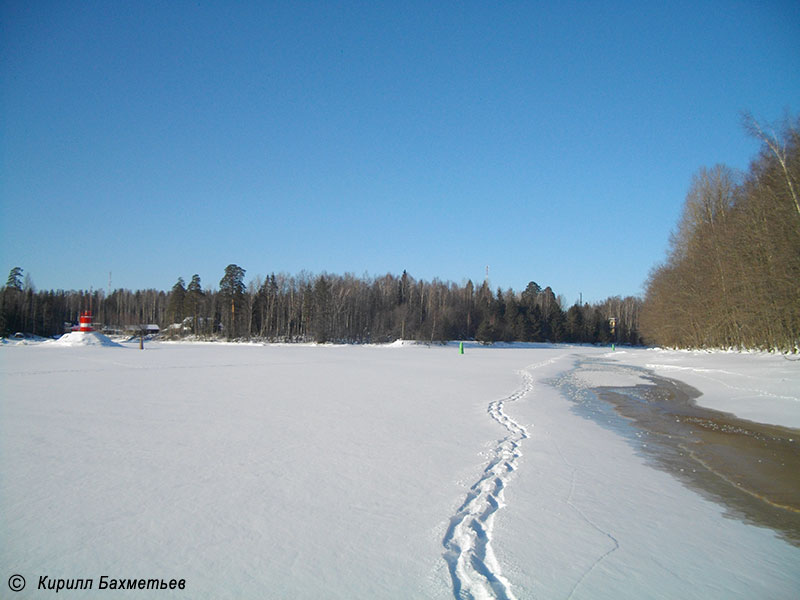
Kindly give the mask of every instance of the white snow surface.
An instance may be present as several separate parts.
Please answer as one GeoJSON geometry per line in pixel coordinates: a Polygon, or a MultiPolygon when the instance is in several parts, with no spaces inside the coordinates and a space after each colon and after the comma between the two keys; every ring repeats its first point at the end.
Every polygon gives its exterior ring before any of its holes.
{"type": "Polygon", "coordinates": [[[60,346],[107,346],[112,347],[120,345],[105,335],[97,331],[73,331],[63,335],[56,340],[47,342],[47,343],[60,346]]]}
{"type": "MultiPolygon", "coordinates": [[[[800,426],[800,368],[784,358],[758,354],[698,353],[563,346],[481,347],[469,343],[463,356],[455,346],[270,346],[223,344],[153,344],[140,351],[137,345],[63,348],[54,343],[1,347],[0,367],[0,586],[16,573],[27,578],[26,598],[52,598],[53,590],[36,590],[38,578],[93,578],[93,591],[60,591],[65,597],[366,599],[451,598],[752,598],[800,598],[800,551],[769,530],[727,517],[724,510],[645,462],[624,439],[572,411],[572,402],[547,382],[586,355],[649,368],[696,386],[725,411],[800,426]],[[153,592],[97,590],[101,577],[186,579],[186,589],[153,592]]],[[[595,372],[584,377],[592,385],[637,385],[636,377],[610,383],[595,372]]]]}
{"type": "Polygon", "coordinates": [[[692,351],[651,349],[647,350],[623,350],[609,354],[613,359],[629,364],[647,368],[662,376],[680,380],[700,390],[704,394],[697,399],[698,405],[731,413],[748,420],[800,429],[800,357],[782,355],[778,353],[754,352],[692,351]]]}

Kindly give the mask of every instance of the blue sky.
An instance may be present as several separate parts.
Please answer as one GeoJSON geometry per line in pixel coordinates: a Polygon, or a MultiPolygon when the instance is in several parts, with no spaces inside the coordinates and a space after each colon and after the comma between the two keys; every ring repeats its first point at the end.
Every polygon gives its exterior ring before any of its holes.
{"type": "Polygon", "coordinates": [[[113,288],[168,288],[198,272],[205,287],[216,287],[229,262],[247,269],[247,278],[278,272],[400,274],[404,269],[419,280],[482,281],[488,264],[492,286],[522,290],[531,279],[572,301],[641,294],[649,269],[663,258],[693,172],[718,163],[745,170],[759,146],[741,130],[740,114],[744,109],[769,122],[800,111],[800,4],[793,2],[207,2],[3,2],[0,14],[0,270],[21,266],[39,289],[106,289],[111,271],[113,288]]]}

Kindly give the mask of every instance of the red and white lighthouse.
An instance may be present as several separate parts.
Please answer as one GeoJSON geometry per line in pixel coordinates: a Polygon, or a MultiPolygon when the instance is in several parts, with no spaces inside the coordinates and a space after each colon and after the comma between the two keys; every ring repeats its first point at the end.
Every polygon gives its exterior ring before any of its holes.
{"type": "Polygon", "coordinates": [[[80,314],[79,320],[79,331],[84,332],[88,332],[93,331],[92,320],[92,315],[90,311],[85,311],[80,314]]]}

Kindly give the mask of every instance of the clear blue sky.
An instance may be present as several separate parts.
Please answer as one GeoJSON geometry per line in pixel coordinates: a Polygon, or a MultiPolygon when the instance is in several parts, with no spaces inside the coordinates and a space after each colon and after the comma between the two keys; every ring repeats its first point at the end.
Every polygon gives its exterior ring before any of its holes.
{"type": "Polygon", "coordinates": [[[641,293],[649,269],[662,259],[694,171],[718,163],[745,170],[759,146],[741,130],[740,111],[747,110],[769,122],[800,111],[800,3],[795,1],[713,2],[208,2],[37,2],[1,0],[0,5],[0,270],[21,266],[39,289],[106,289],[111,271],[113,288],[168,288],[198,272],[205,287],[216,287],[229,262],[247,269],[246,279],[275,272],[400,274],[405,268],[414,278],[482,282],[488,264],[492,287],[523,289],[531,279],[572,301],[641,293]]]}

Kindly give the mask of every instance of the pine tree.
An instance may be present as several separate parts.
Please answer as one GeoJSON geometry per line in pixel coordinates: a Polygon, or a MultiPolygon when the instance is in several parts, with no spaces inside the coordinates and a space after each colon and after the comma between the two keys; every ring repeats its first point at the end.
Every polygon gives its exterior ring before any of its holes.
{"type": "Polygon", "coordinates": [[[242,310],[244,306],[244,298],[245,286],[243,281],[245,272],[244,269],[234,264],[230,264],[226,267],[224,276],[220,281],[220,294],[224,302],[222,311],[223,321],[228,323],[225,327],[228,339],[232,339],[236,337],[240,334],[240,328],[238,324],[241,319],[242,310]],[[228,306],[230,307],[230,312],[226,311],[228,306]]]}
{"type": "Polygon", "coordinates": [[[20,291],[23,289],[22,284],[22,277],[23,269],[19,267],[15,267],[10,271],[6,285],[7,288],[14,289],[20,291]]]}
{"type": "Polygon", "coordinates": [[[522,303],[531,309],[535,305],[538,297],[542,290],[540,286],[535,282],[532,281],[527,284],[526,289],[522,292],[521,297],[522,303]]]}
{"type": "Polygon", "coordinates": [[[0,293],[0,334],[4,335],[8,335],[24,328],[24,305],[22,278],[23,269],[19,267],[15,267],[10,271],[6,285],[0,293]]]}

